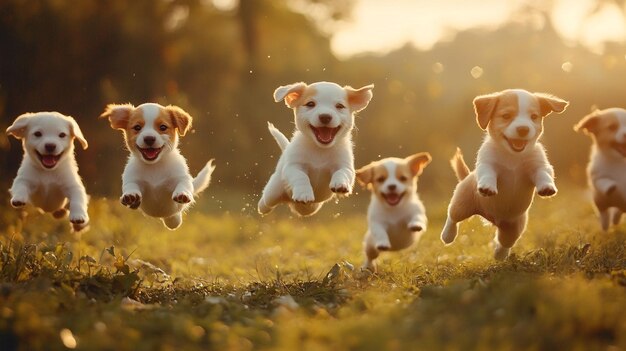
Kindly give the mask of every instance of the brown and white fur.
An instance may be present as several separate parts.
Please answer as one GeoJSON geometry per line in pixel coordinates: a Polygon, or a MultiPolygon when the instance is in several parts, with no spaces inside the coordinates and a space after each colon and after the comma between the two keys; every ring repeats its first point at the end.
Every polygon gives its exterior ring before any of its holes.
{"type": "Polygon", "coordinates": [[[594,202],[599,215],[602,229],[606,231],[611,224],[618,225],[622,214],[626,209],[626,110],[619,108],[610,108],[603,110],[597,110],[583,118],[574,128],[577,131],[582,131],[591,137],[593,141],[589,163],[587,167],[588,182],[592,192],[594,202]]]}
{"type": "Polygon", "coordinates": [[[561,113],[569,103],[551,95],[516,89],[476,97],[473,102],[478,125],[487,132],[485,139],[478,152],[475,170],[470,172],[459,149],[451,161],[459,182],[454,192],[448,210],[448,217],[440,239],[446,244],[452,243],[457,235],[458,223],[473,215],[480,215],[497,227],[495,242],[495,258],[501,260],[507,257],[512,247],[526,228],[529,208],[534,196],[535,188],[539,196],[545,197],[554,196],[558,192],[554,182],[554,169],[548,161],[544,147],[538,140],[543,132],[543,118],[553,112],[561,113]]]}
{"type": "Polygon", "coordinates": [[[405,158],[386,158],[371,163],[361,168],[356,171],[356,179],[371,191],[371,199],[368,211],[368,230],[363,241],[366,260],[364,268],[376,272],[375,260],[379,255],[381,251],[397,251],[408,247],[418,240],[427,227],[427,220],[425,208],[417,193],[417,185],[418,177],[431,160],[430,153],[418,153],[405,158]]]}
{"type": "Polygon", "coordinates": [[[323,203],[332,198],[334,194],[349,195],[352,191],[355,175],[353,149],[351,134],[354,124],[354,114],[367,106],[372,97],[373,84],[355,90],[348,86],[342,87],[334,83],[326,82],[318,82],[310,85],[303,83],[297,83],[277,88],[274,93],[275,102],[284,100],[286,105],[294,111],[296,129],[290,142],[280,131],[269,124],[269,129],[282,151],[277,167],[265,187],[258,205],[258,212],[263,215],[271,212],[279,203],[288,202],[293,212],[302,216],[312,215],[320,209],[323,203]]]}
{"type": "Polygon", "coordinates": [[[87,150],[88,144],[75,120],[58,112],[25,113],[18,117],[6,131],[10,135],[22,140],[24,153],[22,162],[10,190],[11,196],[11,205],[16,208],[20,208],[30,203],[44,212],[51,212],[55,218],[64,218],[67,214],[67,207],[69,207],[69,218],[74,230],[79,231],[83,229],[88,225],[89,219],[87,211],[88,205],[88,197],[78,172],[78,167],[75,159],[73,141],[78,140],[83,148],[87,150]]]}
{"type": "Polygon", "coordinates": [[[123,205],[133,209],[140,208],[146,215],[161,218],[166,227],[173,230],[178,228],[182,223],[182,214],[194,201],[194,197],[209,186],[211,175],[215,167],[211,159],[195,178],[191,177],[186,161],[178,149],[179,135],[184,136],[191,127],[193,117],[177,106],[164,106],[154,103],[146,103],[135,107],[129,104],[119,105],[109,104],[100,117],[109,119],[112,128],[122,130],[130,155],[122,176],[122,195],[120,200],[123,205]]]}

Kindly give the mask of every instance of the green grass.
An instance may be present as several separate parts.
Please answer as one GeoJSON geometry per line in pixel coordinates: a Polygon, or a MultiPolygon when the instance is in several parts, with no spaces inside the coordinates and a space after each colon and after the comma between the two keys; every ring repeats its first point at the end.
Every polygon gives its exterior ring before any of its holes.
{"type": "Polygon", "coordinates": [[[474,218],[462,224],[460,235],[452,246],[444,247],[437,238],[444,218],[447,198],[425,198],[431,225],[419,244],[402,252],[383,255],[376,276],[359,271],[362,262],[361,241],[366,227],[364,193],[328,206],[316,217],[307,219],[291,218],[284,210],[260,219],[248,205],[237,211],[219,209],[208,195],[186,217],[182,229],[171,232],[160,223],[105,199],[91,201],[91,229],[83,234],[70,233],[68,224],[31,211],[23,213],[5,207],[0,218],[0,350],[66,349],[76,343],[76,349],[155,350],[435,350],[497,349],[502,350],[622,350],[626,349],[626,235],[624,225],[603,234],[584,192],[571,186],[551,200],[537,199],[531,211],[529,228],[506,262],[492,260],[492,228],[474,218]]]}

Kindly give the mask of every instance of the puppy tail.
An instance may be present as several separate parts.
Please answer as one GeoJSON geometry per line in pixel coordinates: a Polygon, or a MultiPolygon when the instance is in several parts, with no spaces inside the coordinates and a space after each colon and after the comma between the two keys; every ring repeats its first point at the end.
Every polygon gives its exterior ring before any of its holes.
{"type": "Polygon", "coordinates": [[[288,138],[276,128],[274,126],[272,123],[268,122],[268,128],[271,134],[274,138],[282,151],[284,151],[287,146],[289,142],[288,138]]]}
{"type": "Polygon", "coordinates": [[[463,155],[460,149],[461,148],[457,148],[456,152],[450,161],[452,167],[455,173],[458,180],[460,181],[466,178],[470,174],[470,170],[464,160],[463,155]]]}
{"type": "Polygon", "coordinates": [[[197,195],[203,191],[209,186],[212,174],[216,166],[213,163],[214,159],[211,159],[206,165],[198,174],[193,180],[192,182],[194,189],[194,195],[197,195]]]}

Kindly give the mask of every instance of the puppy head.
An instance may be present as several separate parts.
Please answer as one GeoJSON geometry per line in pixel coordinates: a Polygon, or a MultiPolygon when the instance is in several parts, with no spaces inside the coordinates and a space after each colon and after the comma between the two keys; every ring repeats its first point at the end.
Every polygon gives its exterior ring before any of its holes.
{"type": "Polygon", "coordinates": [[[619,108],[610,108],[603,110],[597,110],[586,116],[574,126],[574,130],[581,131],[590,136],[600,149],[626,157],[626,110],[619,108]]]}
{"type": "Polygon", "coordinates": [[[523,152],[527,150],[531,150],[543,131],[543,118],[553,112],[562,113],[569,103],[557,97],[541,93],[533,93],[520,89],[514,89],[476,97],[474,103],[477,122],[483,130],[487,130],[490,136],[503,147],[513,153],[523,152]]]}
{"type": "Polygon", "coordinates": [[[87,149],[88,144],[75,120],[71,117],[62,114],[57,112],[41,112],[37,113],[28,113],[18,116],[14,122],[6,131],[6,133],[22,140],[23,147],[25,151],[35,163],[45,169],[51,170],[56,168],[59,163],[72,155],[73,151],[73,142],[76,138],[80,143],[83,149],[87,149]]]}
{"type": "Polygon", "coordinates": [[[334,83],[326,82],[319,82],[309,85],[301,82],[277,88],[274,93],[274,98],[276,102],[283,100],[288,107],[294,109],[296,127],[304,134],[312,139],[319,147],[330,147],[335,144],[335,141],[349,134],[354,126],[354,114],[367,106],[373,95],[372,93],[373,85],[365,86],[359,89],[354,89],[348,86],[342,87],[334,83]]]}
{"type": "Polygon", "coordinates": [[[163,155],[177,148],[179,135],[184,136],[191,127],[192,117],[179,107],[170,105],[165,107],[155,103],[146,103],[136,107],[130,104],[119,105],[109,104],[99,118],[108,118],[113,129],[123,130],[126,143],[130,151],[146,163],[156,163],[163,155]]]}
{"type": "Polygon", "coordinates": [[[398,205],[404,199],[406,194],[417,191],[417,179],[424,169],[431,161],[431,157],[429,153],[422,152],[415,154],[403,159],[397,158],[387,158],[373,162],[363,167],[356,171],[356,178],[361,185],[366,186],[373,192],[382,203],[392,207],[398,205]]]}

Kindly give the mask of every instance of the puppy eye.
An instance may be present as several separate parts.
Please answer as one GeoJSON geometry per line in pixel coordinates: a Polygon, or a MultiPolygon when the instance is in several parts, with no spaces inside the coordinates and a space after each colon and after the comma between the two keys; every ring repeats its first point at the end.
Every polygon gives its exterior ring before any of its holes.
{"type": "Polygon", "coordinates": [[[65,138],[66,137],[66,133],[60,133],[59,136],[59,138],[65,138]]]}
{"type": "Polygon", "coordinates": [[[538,119],[540,117],[536,114],[532,114],[531,117],[532,120],[534,121],[538,119]]]}
{"type": "Polygon", "coordinates": [[[336,108],[340,110],[345,108],[345,106],[343,104],[339,103],[337,103],[336,106],[336,108]]]}
{"type": "Polygon", "coordinates": [[[160,125],[159,129],[161,130],[159,131],[165,131],[169,128],[165,125],[164,124],[160,125]]]}
{"type": "Polygon", "coordinates": [[[612,131],[617,131],[618,127],[618,125],[616,124],[613,124],[609,125],[609,130],[612,131]]]}
{"type": "Polygon", "coordinates": [[[310,108],[316,107],[314,106],[316,105],[314,101],[310,101],[308,102],[304,105],[310,108]]]}
{"type": "Polygon", "coordinates": [[[507,113],[508,114],[503,114],[502,117],[503,119],[507,120],[511,118],[511,115],[507,113]]]}
{"type": "Polygon", "coordinates": [[[383,183],[385,181],[385,177],[380,177],[375,180],[379,183],[383,183]]]}
{"type": "Polygon", "coordinates": [[[405,176],[400,176],[399,179],[402,183],[403,182],[407,181],[408,178],[405,176]]]}
{"type": "Polygon", "coordinates": [[[34,136],[39,138],[40,137],[42,136],[42,133],[38,131],[33,134],[34,136]]]}
{"type": "Polygon", "coordinates": [[[140,125],[136,125],[132,128],[136,131],[140,131],[142,128],[142,126],[140,125]]]}

